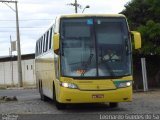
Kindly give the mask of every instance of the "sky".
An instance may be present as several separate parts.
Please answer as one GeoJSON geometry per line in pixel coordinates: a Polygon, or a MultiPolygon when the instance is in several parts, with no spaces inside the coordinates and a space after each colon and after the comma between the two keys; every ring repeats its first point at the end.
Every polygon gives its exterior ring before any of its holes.
{"type": "MultiPolygon", "coordinates": [[[[18,0],[18,10],[19,18],[20,34],[21,50],[21,54],[28,54],[33,53],[35,52],[35,48],[36,40],[44,33],[54,20],[57,15],[66,14],[70,14],[74,13],[74,7],[67,4],[72,3],[74,3],[74,0],[18,0]]],[[[10,42],[10,35],[12,41],[16,40],[16,15],[14,9],[15,11],[15,4],[11,3],[7,3],[7,5],[3,3],[0,2],[0,56],[8,56],[9,54],[10,42]]],[[[124,9],[124,5],[130,1],[132,0],[77,0],[78,2],[82,7],[81,10],[79,7],[78,12],[81,13],[83,9],[87,4],[91,7],[86,9],[85,9],[84,13],[95,13],[112,14],[116,14],[120,12],[124,9]]],[[[16,51],[11,54],[16,55],[17,53],[16,51]]]]}

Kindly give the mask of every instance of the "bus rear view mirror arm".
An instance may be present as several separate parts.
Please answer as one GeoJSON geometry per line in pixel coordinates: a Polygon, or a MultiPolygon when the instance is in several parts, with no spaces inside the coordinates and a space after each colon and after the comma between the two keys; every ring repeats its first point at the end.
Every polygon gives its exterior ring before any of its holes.
{"type": "Polygon", "coordinates": [[[141,48],[141,34],[139,32],[135,31],[131,31],[131,34],[133,34],[134,41],[134,45],[135,49],[137,49],[141,48]]]}
{"type": "Polygon", "coordinates": [[[53,41],[53,45],[54,51],[57,55],[58,54],[59,48],[59,33],[54,33],[53,41]]]}

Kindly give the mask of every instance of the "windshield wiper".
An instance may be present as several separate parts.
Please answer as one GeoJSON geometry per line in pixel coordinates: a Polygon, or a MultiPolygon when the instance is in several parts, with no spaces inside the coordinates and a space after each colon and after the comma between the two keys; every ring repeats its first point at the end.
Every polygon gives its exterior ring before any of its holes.
{"type": "Polygon", "coordinates": [[[131,54],[131,50],[128,48],[130,48],[129,45],[129,38],[125,36],[124,38],[125,42],[125,46],[126,54],[127,55],[131,54]]]}
{"type": "Polygon", "coordinates": [[[84,70],[81,74],[81,76],[85,76],[84,75],[86,72],[88,68],[92,61],[92,59],[94,55],[95,54],[90,54],[88,61],[84,64],[84,70]]]}

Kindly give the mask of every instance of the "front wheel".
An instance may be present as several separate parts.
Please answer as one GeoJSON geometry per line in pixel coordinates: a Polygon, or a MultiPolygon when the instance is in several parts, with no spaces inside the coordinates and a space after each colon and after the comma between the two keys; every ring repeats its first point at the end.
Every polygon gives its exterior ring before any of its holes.
{"type": "Polygon", "coordinates": [[[66,108],[66,104],[62,103],[59,103],[56,99],[55,105],[56,103],[56,108],[60,110],[62,110],[66,108]]]}
{"type": "Polygon", "coordinates": [[[57,109],[60,110],[65,109],[66,108],[66,104],[62,103],[59,103],[56,98],[56,93],[54,83],[53,86],[53,100],[55,104],[57,109]]]}
{"type": "Polygon", "coordinates": [[[109,105],[111,108],[115,108],[118,107],[118,103],[114,102],[113,103],[109,103],[109,105]]]}

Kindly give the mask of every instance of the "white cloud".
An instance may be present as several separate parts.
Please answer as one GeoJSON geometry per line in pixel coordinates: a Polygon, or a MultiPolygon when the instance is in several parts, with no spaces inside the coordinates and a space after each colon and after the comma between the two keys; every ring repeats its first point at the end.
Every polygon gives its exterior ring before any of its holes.
{"type": "MultiPolygon", "coordinates": [[[[56,15],[63,14],[67,14],[74,13],[74,7],[72,6],[67,5],[68,3],[72,3],[75,1],[73,0],[19,0],[18,4],[19,16],[20,24],[21,52],[23,54],[30,53],[34,53],[35,46],[35,42],[46,29],[46,27],[50,25],[54,19],[56,15]],[[45,19],[53,19],[53,20],[43,20],[45,19]],[[42,19],[40,20],[35,20],[37,19],[42,19]],[[22,20],[27,20],[25,21],[20,21],[22,20]],[[35,28],[35,27],[39,27],[40,28],[35,28]]],[[[13,40],[16,40],[16,28],[15,21],[1,21],[4,20],[15,20],[15,13],[7,6],[3,3],[0,3],[0,11],[1,9],[0,16],[0,56],[8,55],[8,50],[10,46],[9,41],[9,36],[11,35],[13,40]],[[8,28],[3,28],[5,27],[10,27],[8,28]]],[[[117,13],[121,12],[124,8],[123,6],[130,0],[99,0],[95,1],[91,0],[76,0],[82,5],[82,9],[77,9],[80,13],[86,5],[90,5],[90,8],[85,10],[85,13],[117,13]]],[[[14,4],[8,4],[13,8],[15,8],[14,4]]]]}

